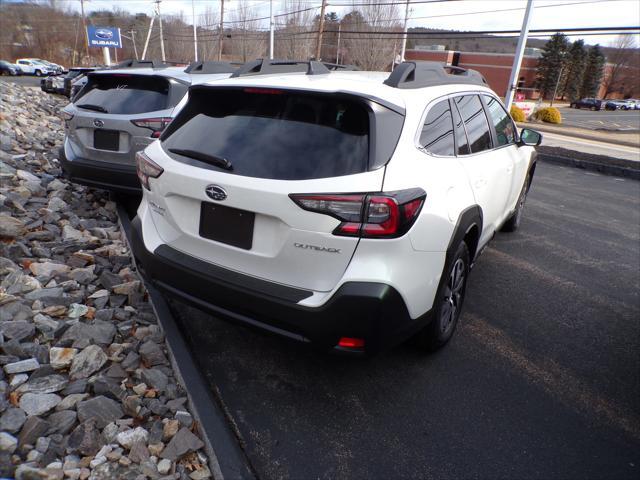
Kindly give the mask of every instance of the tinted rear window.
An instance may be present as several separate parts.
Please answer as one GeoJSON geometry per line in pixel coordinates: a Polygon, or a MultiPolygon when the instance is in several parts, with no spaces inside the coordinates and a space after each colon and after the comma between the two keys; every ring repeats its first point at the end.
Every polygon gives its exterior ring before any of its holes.
{"type": "Polygon", "coordinates": [[[151,76],[140,76],[121,74],[123,75],[99,75],[91,76],[88,84],[74,102],[80,109],[82,104],[86,104],[103,107],[108,113],[119,114],[133,114],[163,110],[171,107],[169,100],[170,83],[166,78],[151,76]]]}
{"type": "MultiPolygon", "coordinates": [[[[232,170],[223,170],[229,173],[252,177],[293,180],[334,177],[367,171],[369,150],[369,111],[366,105],[353,97],[302,93],[279,90],[241,89],[197,89],[191,91],[188,105],[176,118],[163,139],[163,146],[166,152],[177,160],[202,166],[202,162],[168,151],[172,149],[189,150],[227,159],[232,165],[232,170]]],[[[208,164],[206,168],[219,169],[214,164],[208,164]]]]}

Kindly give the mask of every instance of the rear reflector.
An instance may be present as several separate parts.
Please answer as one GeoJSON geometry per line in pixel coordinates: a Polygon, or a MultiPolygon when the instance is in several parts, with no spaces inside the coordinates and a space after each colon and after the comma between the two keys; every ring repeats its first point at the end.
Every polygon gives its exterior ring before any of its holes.
{"type": "Polygon", "coordinates": [[[364,339],[345,337],[341,337],[338,343],[338,347],[359,349],[364,348],[365,343],[364,339]]]}
{"type": "Polygon", "coordinates": [[[409,230],[417,218],[427,195],[420,187],[400,191],[364,194],[291,194],[290,198],[303,209],[332,216],[342,222],[333,230],[333,235],[348,236],[360,236],[366,238],[393,238],[401,236],[409,230]]]}

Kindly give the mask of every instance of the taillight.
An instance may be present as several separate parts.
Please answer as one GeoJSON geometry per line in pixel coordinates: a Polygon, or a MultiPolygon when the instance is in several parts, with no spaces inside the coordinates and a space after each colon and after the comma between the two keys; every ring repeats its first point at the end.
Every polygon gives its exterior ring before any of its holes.
{"type": "Polygon", "coordinates": [[[151,137],[155,138],[159,138],[162,132],[171,121],[173,119],[170,117],[158,117],[154,118],[149,118],[143,119],[131,120],[132,123],[137,126],[143,128],[147,128],[152,130],[151,137]]]}
{"type": "Polygon", "coordinates": [[[149,178],[158,178],[163,173],[164,169],[151,160],[147,155],[142,152],[137,152],[135,156],[136,158],[137,175],[141,183],[147,190],[151,190],[149,182],[149,178]]]}
{"type": "Polygon", "coordinates": [[[363,194],[291,194],[290,198],[303,209],[332,216],[342,221],[334,230],[332,234],[343,236],[358,236],[368,238],[392,238],[401,236],[409,230],[417,218],[427,194],[420,187],[401,191],[363,194]]]}

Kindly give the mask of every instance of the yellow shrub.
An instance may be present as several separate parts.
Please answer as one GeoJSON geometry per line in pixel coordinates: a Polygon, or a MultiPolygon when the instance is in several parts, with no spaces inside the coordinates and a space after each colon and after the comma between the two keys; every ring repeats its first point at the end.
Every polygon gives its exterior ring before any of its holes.
{"type": "Polygon", "coordinates": [[[526,118],[524,111],[516,105],[512,105],[510,109],[510,113],[512,117],[515,122],[523,122],[527,119],[526,118]]]}
{"type": "Polygon", "coordinates": [[[558,124],[562,123],[562,118],[560,112],[557,108],[553,107],[545,107],[547,108],[542,108],[536,111],[536,118],[544,122],[549,123],[558,124]]]}

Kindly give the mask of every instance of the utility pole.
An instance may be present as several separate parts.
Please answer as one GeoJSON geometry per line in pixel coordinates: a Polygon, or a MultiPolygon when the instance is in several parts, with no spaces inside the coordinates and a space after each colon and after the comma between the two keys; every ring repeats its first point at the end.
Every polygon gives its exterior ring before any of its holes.
{"type": "Polygon", "coordinates": [[[144,60],[145,59],[152,31],[155,18],[155,15],[151,17],[151,18],[147,35],[143,49],[142,56],[142,60],[144,60]]]}
{"type": "Polygon", "coordinates": [[[88,37],[88,33],[85,14],[84,9],[84,0],[80,0],[81,6],[81,12],[84,30],[84,40],[87,59],[88,61],[89,57],[89,50],[88,37]]]}
{"type": "Polygon", "coordinates": [[[324,22],[326,4],[326,0],[322,0],[321,12],[320,14],[319,29],[317,37],[316,53],[315,58],[316,61],[320,61],[321,57],[322,37],[323,36],[324,22]]]}
{"type": "MultiPolygon", "coordinates": [[[[403,36],[400,55],[400,60],[402,63],[405,59],[406,46],[407,38],[408,26],[409,4],[409,0],[406,0],[405,12],[404,21],[403,32],[403,36]]],[[[395,58],[394,61],[395,64],[395,58]]]]}
{"type": "Polygon", "coordinates": [[[160,6],[161,0],[155,0],[155,2],[157,6],[157,14],[159,22],[160,34],[160,35],[161,57],[163,62],[166,60],[165,53],[164,43],[162,19],[160,11],[160,6]]]}
{"type": "Polygon", "coordinates": [[[517,87],[520,69],[526,45],[529,29],[533,4],[533,0],[528,0],[525,12],[520,35],[517,46],[511,73],[505,96],[505,105],[508,111],[509,110],[513,102],[514,95],[517,87]]]}
{"type": "Polygon", "coordinates": [[[224,32],[224,0],[221,0],[221,6],[220,27],[219,35],[218,56],[218,61],[221,61],[222,59],[223,38],[224,32]]]}
{"type": "Polygon", "coordinates": [[[554,99],[556,98],[557,93],[560,81],[562,77],[562,74],[564,69],[564,65],[561,65],[561,67],[559,71],[553,95],[551,99],[550,106],[553,106],[554,99]]]}
{"type": "Polygon", "coordinates": [[[269,47],[269,58],[272,59],[274,58],[274,27],[273,4],[273,0],[270,0],[270,24],[269,47]]]}
{"type": "Polygon", "coordinates": [[[134,53],[137,61],[139,59],[138,54],[137,48],[135,40],[135,30],[131,29],[129,32],[131,36],[131,40],[133,45],[134,51],[134,53]]]}
{"type": "Polygon", "coordinates": [[[338,30],[337,42],[336,55],[336,64],[339,64],[340,45],[341,35],[341,23],[339,23],[338,30]]]}
{"type": "Polygon", "coordinates": [[[198,61],[198,55],[197,36],[196,18],[195,11],[195,6],[194,1],[196,0],[192,0],[192,16],[193,26],[194,48],[194,61],[198,61]]]}

